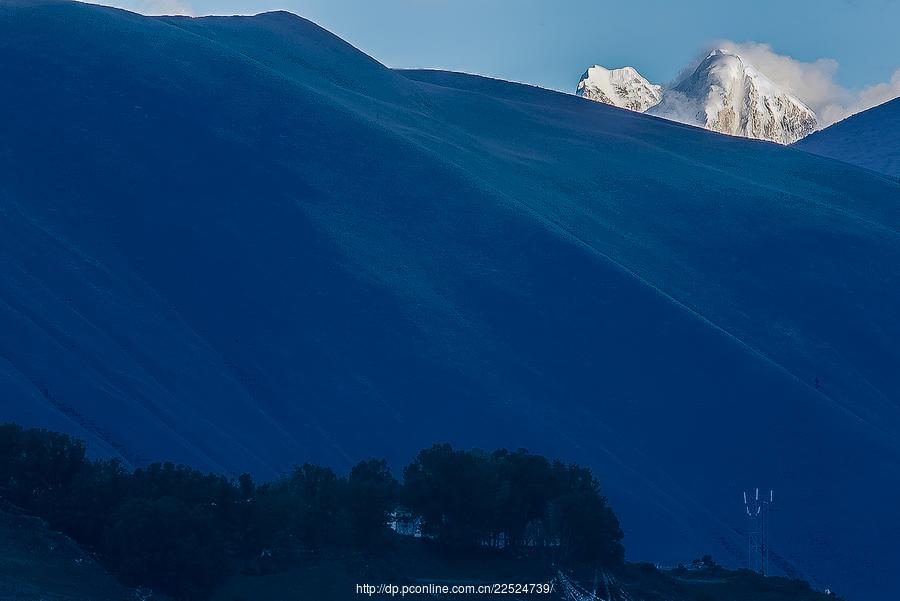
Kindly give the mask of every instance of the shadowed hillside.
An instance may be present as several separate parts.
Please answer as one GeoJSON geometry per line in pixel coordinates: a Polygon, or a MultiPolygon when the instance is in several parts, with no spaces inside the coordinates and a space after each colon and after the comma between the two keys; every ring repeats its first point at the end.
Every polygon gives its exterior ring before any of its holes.
{"type": "Polygon", "coordinates": [[[900,99],[896,99],[854,115],[806,138],[795,144],[797,148],[871,169],[900,179],[900,99]]]}
{"type": "Polygon", "coordinates": [[[739,566],[746,559],[740,491],[750,486],[775,487],[781,501],[774,541],[781,569],[860,599],[890,599],[898,589],[887,576],[900,554],[890,541],[900,533],[895,511],[900,498],[900,317],[900,184],[867,171],[787,148],[717,135],[536,88],[459,74],[391,71],[313,24],[283,12],[248,18],[147,18],[116,10],[71,3],[1,2],[0,75],[8,92],[0,96],[0,418],[67,431],[87,439],[94,450],[138,464],[162,457],[231,473],[278,474],[299,457],[344,468],[372,453],[397,460],[437,439],[464,446],[526,448],[592,465],[621,517],[631,558],[675,563],[708,551],[739,566]]]}

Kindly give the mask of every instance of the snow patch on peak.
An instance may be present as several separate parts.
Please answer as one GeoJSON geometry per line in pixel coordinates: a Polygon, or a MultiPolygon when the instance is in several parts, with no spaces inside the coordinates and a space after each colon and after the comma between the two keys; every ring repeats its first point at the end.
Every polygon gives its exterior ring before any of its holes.
{"type": "Polygon", "coordinates": [[[715,56],[720,55],[727,55],[736,57],[740,58],[738,55],[726,49],[722,48],[712,50],[706,57],[708,59],[715,56]]]}
{"type": "Polygon", "coordinates": [[[616,69],[608,69],[599,65],[593,65],[583,74],[577,86],[576,95],[592,100],[639,112],[643,112],[658,103],[661,98],[661,86],[652,84],[639,74],[637,70],[629,66],[616,69]]]}

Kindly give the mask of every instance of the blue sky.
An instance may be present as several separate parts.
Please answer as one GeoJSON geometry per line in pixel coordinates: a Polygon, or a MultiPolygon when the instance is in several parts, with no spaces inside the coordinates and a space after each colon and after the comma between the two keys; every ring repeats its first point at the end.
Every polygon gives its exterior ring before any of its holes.
{"type": "Polygon", "coordinates": [[[889,81],[900,66],[900,0],[747,0],[729,3],[722,0],[554,0],[106,0],[110,3],[148,13],[182,10],[191,14],[248,14],[282,8],[311,19],[390,66],[446,68],[536,84],[555,89],[572,91],[585,67],[597,63],[612,67],[633,65],[652,82],[668,82],[703,49],[718,39],[769,44],[773,53],[822,69],[842,93],[889,81]]]}

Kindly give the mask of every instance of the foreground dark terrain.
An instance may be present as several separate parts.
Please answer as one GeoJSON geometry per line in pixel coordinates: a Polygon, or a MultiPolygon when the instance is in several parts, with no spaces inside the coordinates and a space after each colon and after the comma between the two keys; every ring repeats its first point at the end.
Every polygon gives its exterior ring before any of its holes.
{"type": "Polygon", "coordinates": [[[95,452],[137,468],[162,458],[234,476],[246,471],[263,481],[287,472],[297,457],[344,472],[363,458],[383,455],[395,466],[439,439],[463,448],[524,448],[591,466],[622,521],[629,558],[671,564],[709,552],[727,566],[744,565],[746,544],[741,490],[756,486],[776,489],[780,503],[773,530],[776,570],[861,599],[887,601],[900,594],[892,569],[900,563],[900,467],[900,183],[890,177],[790,148],[726,137],[535,88],[454,73],[391,71],[310,22],[283,12],[248,18],[149,18],[74,2],[0,1],[0,76],[6,91],[0,100],[0,418],[76,434],[95,452]]]}
{"type": "MultiPolygon", "coordinates": [[[[564,589],[556,571],[545,565],[482,554],[465,561],[451,559],[419,541],[398,541],[384,557],[374,562],[363,558],[310,558],[269,574],[241,574],[231,577],[213,592],[213,601],[281,601],[288,599],[344,600],[374,598],[356,594],[356,585],[364,583],[389,583],[415,585],[424,583],[475,584],[502,582],[551,582],[554,593],[520,597],[535,599],[564,599],[564,589]]],[[[41,519],[0,509],[0,597],[12,601],[166,601],[169,597],[146,589],[128,589],[103,570],[95,558],[66,537],[49,529],[41,519]]],[[[597,593],[614,601],[636,600],[659,601],[837,601],[835,597],[810,590],[805,583],[777,578],[764,579],[747,571],[732,572],[720,569],[658,571],[649,564],[629,564],[614,573],[605,573],[609,586],[602,580],[597,593]]],[[[574,574],[572,581],[585,590],[593,590],[595,573],[574,574]]],[[[476,596],[454,595],[445,598],[466,599],[476,596]]],[[[407,598],[442,598],[416,595],[407,598]]]]}
{"type": "Polygon", "coordinates": [[[608,601],[820,600],[827,597],[800,581],[725,570],[708,556],[663,572],[652,565],[623,562],[622,530],[590,470],[521,451],[463,451],[441,444],[422,450],[402,471],[402,482],[394,478],[385,461],[362,460],[345,476],[306,462],[276,481],[257,485],[247,473],[234,480],[170,464],[155,464],[129,472],[118,460],[90,460],[82,442],[61,434],[0,424],[0,598],[22,601],[54,599],[58,601],[134,599],[216,600],[337,599],[390,596],[376,587],[390,585],[400,597],[479,598],[476,586],[527,586],[513,598],[583,599],[588,589],[608,601]],[[449,586],[473,586],[461,595],[449,586]],[[432,592],[443,584],[448,592],[432,592]]]}
{"type": "Polygon", "coordinates": [[[80,548],[69,538],[48,528],[42,520],[0,503],[0,599],[7,601],[123,601],[134,598],[134,592],[121,585],[99,565],[91,555],[80,548]]]}

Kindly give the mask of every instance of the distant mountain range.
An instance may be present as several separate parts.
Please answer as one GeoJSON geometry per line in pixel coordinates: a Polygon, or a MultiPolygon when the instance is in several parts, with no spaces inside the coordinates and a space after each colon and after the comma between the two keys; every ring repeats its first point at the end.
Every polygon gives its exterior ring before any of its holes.
{"type": "Polygon", "coordinates": [[[740,492],[750,487],[774,488],[779,505],[772,528],[774,570],[806,577],[853,599],[889,601],[899,598],[900,461],[900,182],[875,172],[792,148],[727,136],[533,87],[458,73],[392,70],[307,20],[280,11],[252,17],[149,17],[77,2],[0,1],[0,246],[0,419],[69,432],[89,441],[93,453],[119,456],[132,465],[165,458],[205,469],[270,478],[305,460],[345,469],[360,458],[377,456],[399,465],[418,449],[443,440],[465,448],[522,448],[592,466],[622,523],[630,556],[675,566],[708,552],[727,565],[746,565],[746,523],[740,492]]]}
{"type": "Polygon", "coordinates": [[[584,73],[575,93],[590,99],[692,125],[700,126],[721,133],[790,144],[813,132],[818,124],[815,113],[792,94],[780,88],[735,53],[721,49],[713,51],[685,78],[669,90],[650,83],[631,67],[609,71],[596,65],[584,73]]]}

